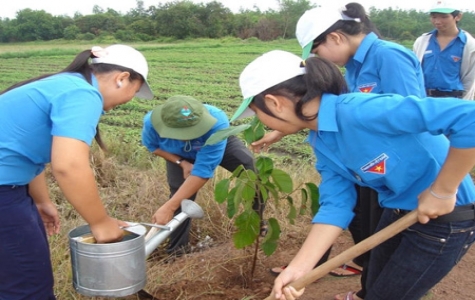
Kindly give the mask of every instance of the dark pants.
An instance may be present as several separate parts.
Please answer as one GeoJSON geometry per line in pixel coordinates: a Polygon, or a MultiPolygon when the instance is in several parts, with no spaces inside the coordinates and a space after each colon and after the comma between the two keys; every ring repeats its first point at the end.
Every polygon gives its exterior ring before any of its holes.
{"type": "MultiPolygon", "coordinates": [[[[227,140],[226,148],[220,166],[231,172],[241,165],[246,169],[254,170],[254,158],[249,149],[247,149],[241,140],[234,136],[230,136],[227,140]]],[[[191,219],[187,219],[170,234],[169,238],[170,238],[167,250],[168,253],[173,253],[177,251],[182,247],[186,246],[189,242],[189,233],[191,226],[191,219]]],[[[167,161],[166,165],[167,171],[167,178],[171,194],[170,197],[172,197],[184,182],[183,171],[179,165],[167,161]]],[[[260,203],[256,195],[253,207],[254,211],[257,211],[262,221],[262,216],[264,208],[263,203],[260,203]]],[[[190,197],[189,199],[195,201],[196,194],[190,197]]],[[[181,212],[180,207],[175,213],[175,215],[181,212]]],[[[194,161],[189,162],[194,163],[194,161]]]]}
{"type": "MultiPolygon", "coordinates": [[[[372,235],[376,230],[380,220],[383,211],[378,202],[378,195],[376,191],[366,187],[356,186],[357,192],[357,204],[355,208],[355,216],[350,224],[349,229],[355,244],[358,243],[372,235]]],[[[369,251],[352,260],[357,264],[362,267],[363,271],[361,277],[361,290],[357,292],[357,296],[364,299],[366,294],[366,283],[368,275],[371,251],[369,251]]]]}
{"type": "Polygon", "coordinates": [[[51,300],[55,299],[53,292],[53,275],[47,238],[43,223],[35,205],[27,192],[27,186],[0,186],[0,300],[51,300]]]}
{"type": "MultiPolygon", "coordinates": [[[[367,282],[367,291],[366,300],[378,300],[382,299],[389,300],[415,300],[420,299],[449,272],[461,259],[475,242],[475,220],[440,223],[436,220],[432,220],[425,224],[417,223],[376,247],[372,250],[367,282]]],[[[383,229],[402,217],[393,210],[385,208],[377,230],[383,229]]],[[[449,296],[444,299],[454,299],[449,296]]]]}

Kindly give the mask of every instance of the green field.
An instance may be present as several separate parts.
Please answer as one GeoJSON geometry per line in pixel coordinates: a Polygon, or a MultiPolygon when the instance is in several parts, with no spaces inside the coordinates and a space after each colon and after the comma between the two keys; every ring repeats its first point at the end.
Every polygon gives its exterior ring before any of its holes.
{"type": "MultiPolygon", "coordinates": [[[[156,97],[152,101],[134,100],[117,108],[103,116],[100,127],[106,137],[120,140],[124,142],[140,145],[140,133],[143,116],[156,105],[161,103],[170,96],[179,94],[192,96],[206,103],[214,105],[224,110],[230,117],[241,101],[241,96],[238,81],[239,74],[247,64],[262,53],[275,49],[280,49],[299,54],[300,48],[296,40],[283,40],[268,42],[262,42],[256,39],[244,40],[230,38],[219,40],[200,40],[188,41],[172,44],[131,44],[145,55],[149,63],[149,82],[156,97]]],[[[71,62],[76,54],[97,44],[75,44],[55,42],[51,43],[39,43],[13,44],[0,44],[0,61],[2,73],[0,80],[0,90],[12,84],[41,74],[57,72],[71,62]]],[[[292,157],[309,158],[313,156],[309,147],[302,147],[304,140],[304,135],[293,135],[285,138],[278,148],[274,148],[275,152],[281,154],[292,154],[292,157]]],[[[109,44],[98,44],[103,47],[109,44]]]]}

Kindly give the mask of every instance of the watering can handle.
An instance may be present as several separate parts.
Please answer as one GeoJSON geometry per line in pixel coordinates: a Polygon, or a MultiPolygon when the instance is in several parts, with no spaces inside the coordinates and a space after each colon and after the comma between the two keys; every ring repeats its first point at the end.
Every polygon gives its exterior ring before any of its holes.
{"type": "Polygon", "coordinates": [[[145,243],[146,242],[153,236],[157,233],[159,229],[156,227],[152,227],[147,233],[144,239],[145,239],[145,243]]]}
{"type": "MultiPolygon", "coordinates": [[[[297,291],[305,287],[309,284],[324,276],[334,269],[375,247],[380,244],[406,229],[418,221],[417,212],[418,211],[414,210],[409,213],[395,222],[383,229],[379,231],[357,244],[353,246],[314,269],[300,278],[287,285],[294,287],[297,291]]],[[[274,300],[274,298],[270,296],[264,299],[267,300],[274,300]]]]}

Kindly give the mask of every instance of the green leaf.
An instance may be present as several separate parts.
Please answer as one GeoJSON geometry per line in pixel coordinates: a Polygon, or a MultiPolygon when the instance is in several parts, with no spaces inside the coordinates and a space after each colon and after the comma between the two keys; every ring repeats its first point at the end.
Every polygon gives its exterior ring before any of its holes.
{"type": "Polygon", "coordinates": [[[247,210],[242,213],[236,217],[235,221],[235,225],[237,228],[237,230],[233,237],[234,244],[236,248],[240,249],[253,244],[257,237],[258,237],[260,224],[260,220],[259,216],[255,211],[251,210],[247,210]]]}
{"type": "Polygon", "coordinates": [[[307,188],[310,193],[311,207],[311,211],[312,215],[315,215],[317,213],[320,206],[319,201],[319,188],[313,183],[310,182],[305,184],[307,188]]]}
{"type": "Polygon", "coordinates": [[[307,209],[308,195],[308,193],[306,189],[305,188],[301,188],[301,205],[299,214],[302,215],[304,215],[307,209]]]}
{"type": "Polygon", "coordinates": [[[272,172],[271,176],[274,182],[281,192],[290,193],[293,191],[293,183],[291,178],[288,173],[282,170],[278,169],[274,169],[272,172]]]}
{"type": "Polygon", "coordinates": [[[219,130],[211,135],[206,141],[204,146],[211,145],[213,145],[222,141],[226,139],[230,136],[236,135],[245,130],[251,126],[250,124],[240,124],[242,125],[235,126],[231,126],[227,128],[219,130]]]}
{"type": "Polygon", "coordinates": [[[227,199],[228,195],[228,191],[229,187],[230,179],[224,179],[220,181],[215,185],[215,200],[219,203],[221,204],[227,199]]]}
{"type": "Polygon", "coordinates": [[[234,199],[236,194],[237,188],[238,187],[233,187],[230,191],[227,198],[227,214],[229,218],[231,218],[235,215],[237,210],[235,204],[234,199]]]}
{"type": "Polygon", "coordinates": [[[255,196],[256,192],[256,187],[254,181],[248,181],[247,184],[243,184],[243,186],[241,196],[242,200],[246,201],[247,202],[252,202],[255,196]]]}
{"type": "Polygon", "coordinates": [[[261,247],[264,253],[268,256],[274,253],[277,248],[279,238],[281,231],[278,221],[274,218],[270,218],[268,221],[268,232],[266,236],[262,242],[261,247]]]}
{"type": "Polygon", "coordinates": [[[256,167],[259,172],[259,174],[271,174],[274,168],[272,159],[268,157],[262,156],[261,156],[257,158],[256,163],[256,167]]]}
{"type": "Polygon", "coordinates": [[[244,137],[245,141],[249,144],[260,139],[265,135],[265,131],[264,126],[257,117],[254,117],[251,123],[249,128],[247,128],[244,132],[244,137]]]}
{"type": "Polygon", "coordinates": [[[297,211],[294,204],[293,199],[292,197],[288,196],[287,198],[289,205],[289,214],[288,212],[287,218],[288,218],[290,223],[292,224],[296,223],[294,221],[297,215],[297,211]]]}
{"type": "Polygon", "coordinates": [[[233,177],[238,178],[242,173],[244,170],[244,166],[242,165],[240,165],[233,171],[232,176],[233,177]]]}
{"type": "Polygon", "coordinates": [[[266,200],[267,202],[268,196],[268,192],[267,190],[264,186],[260,185],[259,184],[259,189],[261,194],[261,198],[265,204],[266,200]]]}

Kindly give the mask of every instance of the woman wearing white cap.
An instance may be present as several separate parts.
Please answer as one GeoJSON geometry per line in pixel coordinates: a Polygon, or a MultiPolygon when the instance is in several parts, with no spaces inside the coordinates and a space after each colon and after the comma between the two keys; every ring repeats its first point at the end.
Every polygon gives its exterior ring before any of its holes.
{"type": "MultiPolygon", "coordinates": [[[[356,203],[355,184],[377,190],[379,203],[384,210],[377,230],[396,221],[409,211],[417,209],[419,222],[373,249],[369,266],[366,300],[418,300],[444,277],[460,260],[475,240],[475,187],[469,173],[475,165],[475,103],[452,98],[438,99],[391,94],[347,93],[346,83],[337,66],[324,59],[312,56],[303,62],[298,56],[287,52],[276,50],[262,55],[249,64],[240,75],[240,85],[244,100],[232,120],[255,114],[266,126],[286,134],[292,134],[305,129],[310,129],[308,140],[317,158],[316,168],[321,175],[320,194],[320,207],[306,240],[299,251],[287,267],[275,280],[272,295],[275,299],[296,299],[303,291],[296,292],[283,287],[309,272],[320,258],[352,220],[356,203]]],[[[346,300],[356,299],[352,294],[348,294],[346,300]]]]}
{"type": "MultiPolygon", "coordinates": [[[[299,20],[296,27],[296,36],[303,50],[302,56],[305,60],[312,53],[329,60],[341,67],[345,67],[345,77],[350,92],[373,93],[393,93],[405,96],[413,95],[424,98],[425,94],[422,70],[419,61],[411,51],[398,44],[380,39],[378,31],[368,17],[363,7],[357,3],[350,3],[340,9],[325,7],[319,7],[306,11],[299,20]]],[[[382,211],[378,204],[377,193],[366,187],[357,187],[358,199],[358,204],[356,208],[356,215],[349,227],[355,242],[359,242],[373,233],[379,221],[382,211]]],[[[365,282],[368,270],[367,266],[370,254],[368,253],[357,258],[354,262],[363,267],[361,280],[362,288],[355,294],[361,298],[365,297],[365,282]]],[[[336,270],[331,274],[356,273],[347,271],[354,269],[343,266],[344,269],[336,270]]],[[[343,298],[337,295],[336,299],[343,298]]]]}
{"type": "Polygon", "coordinates": [[[149,99],[153,96],[146,80],[148,72],[147,62],[141,53],[131,47],[123,45],[114,45],[104,49],[97,47],[79,53],[71,64],[58,73],[45,75],[15,84],[0,94],[0,294],[0,298],[12,300],[23,299],[55,299],[53,291],[53,277],[47,235],[59,233],[60,223],[56,207],[49,197],[45,174],[45,165],[51,162],[51,171],[65,197],[90,226],[93,235],[99,243],[119,241],[123,233],[119,226],[126,224],[109,216],[101,201],[89,160],[90,147],[93,137],[103,147],[97,128],[101,113],[129,101],[135,96],[149,99]]]}
{"type": "Polygon", "coordinates": [[[424,73],[425,85],[428,96],[435,97],[456,97],[470,100],[474,100],[475,90],[475,39],[467,32],[457,27],[462,17],[462,13],[447,2],[439,0],[430,10],[430,19],[435,29],[420,36],[414,43],[414,51],[421,62],[424,73]]]}

